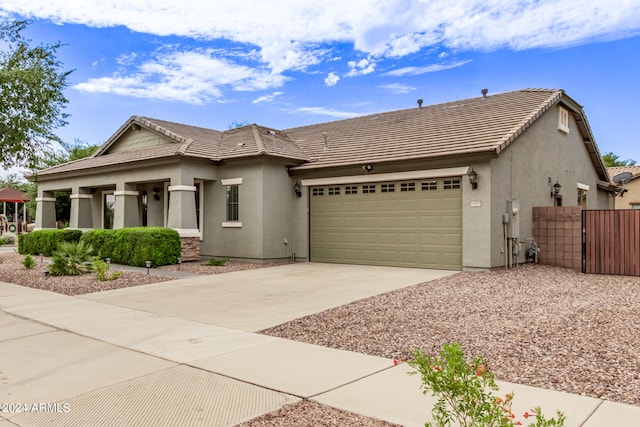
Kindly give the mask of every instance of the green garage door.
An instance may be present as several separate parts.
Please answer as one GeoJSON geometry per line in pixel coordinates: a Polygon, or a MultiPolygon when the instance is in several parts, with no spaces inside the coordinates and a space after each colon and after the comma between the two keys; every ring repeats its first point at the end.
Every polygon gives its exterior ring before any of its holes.
{"type": "Polygon", "coordinates": [[[461,179],[457,177],[436,179],[345,185],[334,185],[310,187],[310,229],[311,261],[316,262],[348,263],[460,270],[462,265],[462,201],[461,179]]]}

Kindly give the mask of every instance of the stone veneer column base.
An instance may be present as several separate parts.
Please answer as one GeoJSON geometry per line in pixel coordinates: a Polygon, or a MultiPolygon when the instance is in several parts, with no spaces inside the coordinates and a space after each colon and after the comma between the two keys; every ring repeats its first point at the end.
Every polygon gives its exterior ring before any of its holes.
{"type": "Polygon", "coordinates": [[[182,261],[196,261],[200,260],[200,237],[181,237],[181,255],[182,261]]]}

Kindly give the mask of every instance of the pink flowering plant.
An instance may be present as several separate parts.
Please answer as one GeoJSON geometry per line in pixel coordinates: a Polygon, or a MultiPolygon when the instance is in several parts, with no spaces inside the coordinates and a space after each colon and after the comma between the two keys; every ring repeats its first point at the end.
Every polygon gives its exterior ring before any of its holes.
{"type": "MultiPolygon", "coordinates": [[[[459,343],[445,344],[438,357],[431,357],[419,349],[414,352],[413,359],[408,362],[416,371],[409,374],[420,374],[422,378],[422,387],[424,395],[430,392],[438,399],[432,410],[432,422],[426,422],[425,427],[442,427],[458,425],[462,427],[508,427],[524,425],[512,411],[513,392],[503,398],[494,396],[492,392],[498,391],[498,387],[495,382],[495,374],[489,370],[484,358],[476,357],[468,363],[459,343]]],[[[541,408],[537,407],[522,415],[530,427],[564,427],[565,417],[559,410],[556,418],[547,419],[542,413],[541,408]],[[535,416],[533,422],[527,420],[535,416]]]]}

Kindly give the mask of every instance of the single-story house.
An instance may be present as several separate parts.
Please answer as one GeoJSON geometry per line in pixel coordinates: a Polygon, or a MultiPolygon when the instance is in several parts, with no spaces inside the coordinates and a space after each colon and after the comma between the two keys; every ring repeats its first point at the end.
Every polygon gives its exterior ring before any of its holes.
{"type": "Polygon", "coordinates": [[[628,166],[612,167],[608,168],[609,176],[613,179],[618,176],[622,176],[621,174],[626,173],[630,174],[630,178],[626,180],[625,179],[623,192],[615,200],[615,209],[640,209],[640,166],[634,166],[628,166]]]}
{"type": "Polygon", "coordinates": [[[489,95],[436,105],[422,106],[422,99],[413,108],[288,129],[274,129],[256,124],[220,131],[136,116],[126,121],[92,157],[49,168],[31,178],[38,181],[36,229],[55,228],[54,191],[69,191],[72,205],[70,227],[81,229],[163,226],[177,230],[182,238],[185,257],[211,256],[253,260],[297,259],[318,262],[368,264],[461,270],[484,269],[525,261],[525,250],[532,240],[532,207],[577,204],[589,209],[613,209],[615,188],[611,183],[582,107],[562,90],[529,89],[489,95]]]}

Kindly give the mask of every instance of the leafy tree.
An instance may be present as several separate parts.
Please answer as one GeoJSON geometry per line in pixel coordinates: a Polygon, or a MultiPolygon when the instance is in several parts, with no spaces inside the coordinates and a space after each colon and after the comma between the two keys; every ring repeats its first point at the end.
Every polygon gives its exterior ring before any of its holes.
{"type": "Polygon", "coordinates": [[[636,161],[632,159],[621,160],[619,155],[617,155],[612,152],[608,152],[601,156],[606,167],[628,166],[632,166],[636,165],[636,161]]]}
{"type": "Polygon", "coordinates": [[[33,168],[38,165],[41,158],[48,157],[52,154],[51,141],[61,141],[54,133],[56,129],[67,124],[66,119],[69,115],[63,112],[68,102],[63,93],[68,84],[67,79],[71,71],[60,71],[62,64],[55,58],[61,43],[44,44],[34,47],[30,47],[30,41],[21,34],[29,24],[26,20],[6,23],[0,23],[0,42],[7,46],[7,50],[0,52],[0,149],[3,154],[0,162],[5,169],[14,166],[25,166],[33,168]]]}

